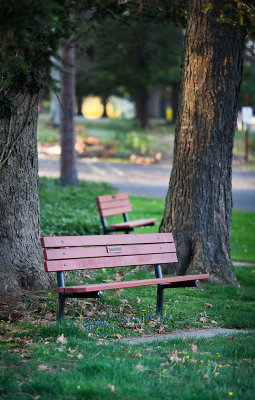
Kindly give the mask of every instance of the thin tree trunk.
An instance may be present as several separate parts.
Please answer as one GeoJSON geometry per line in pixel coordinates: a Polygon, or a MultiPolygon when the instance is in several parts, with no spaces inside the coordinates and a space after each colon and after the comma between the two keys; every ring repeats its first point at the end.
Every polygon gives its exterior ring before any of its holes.
{"type": "Polygon", "coordinates": [[[136,117],[141,123],[142,128],[144,128],[148,127],[148,114],[147,110],[148,98],[148,94],[147,90],[144,86],[140,86],[142,87],[137,88],[134,98],[136,107],[136,117]]]}
{"type": "Polygon", "coordinates": [[[61,169],[60,184],[63,186],[67,185],[76,186],[78,185],[77,167],[77,159],[75,147],[75,143],[76,139],[75,130],[74,112],[75,106],[75,69],[74,65],[75,59],[75,47],[72,40],[67,40],[62,48],[61,54],[63,61],[63,67],[65,70],[62,74],[61,80],[62,84],[61,103],[62,103],[60,127],[61,147],[61,169]]]}
{"type": "Polygon", "coordinates": [[[107,105],[108,97],[107,95],[103,95],[101,101],[101,102],[103,106],[103,112],[102,117],[104,118],[108,118],[107,113],[107,108],[106,110],[107,105]]]}
{"type": "Polygon", "coordinates": [[[230,237],[232,202],[232,158],[233,142],[238,110],[238,100],[242,71],[242,55],[245,35],[236,27],[232,27],[217,22],[217,8],[205,14],[202,9],[206,1],[195,0],[190,2],[190,11],[186,34],[181,93],[175,143],[173,168],[166,200],[164,214],[159,231],[172,231],[176,242],[179,261],[177,274],[210,272],[211,280],[220,283],[237,283],[232,264],[230,249],[230,237]]]}
{"type": "Polygon", "coordinates": [[[79,116],[83,116],[82,111],[82,106],[83,100],[82,96],[78,96],[77,94],[77,115],[79,116]]]}
{"type": "Polygon", "coordinates": [[[37,140],[38,94],[27,93],[16,93],[12,116],[1,120],[0,159],[0,281],[0,293],[6,293],[10,291],[20,291],[20,289],[44,289],[49,285],[48,277],[43,268],[42,251],[40,243],[40,214],[38,188],[38,167],[37,140]]]}

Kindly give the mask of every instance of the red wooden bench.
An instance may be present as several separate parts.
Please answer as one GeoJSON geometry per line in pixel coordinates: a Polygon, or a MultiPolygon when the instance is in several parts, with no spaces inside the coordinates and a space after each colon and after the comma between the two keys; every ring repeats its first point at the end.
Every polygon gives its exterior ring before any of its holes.
{"type": "Polygon", "coordinates": [[[132,211],[131,204],[127,193],[121,193],[117,194],[111,195],[106,195],[97,197],[97,204],[102,223],[103,229],[104,234],[121,231],[127,233],[134,230],[135,227],[140,227],[150,225],[154,225],[157,219],[156,218],[142,219],[137,220],[129,221],[127,213],[132,211]],[[114,215],[122,214],[125,222],[113,224],[109,227],[108,226],[106,217],[113,216],[114,215]]]}
{"type": "Polygon", "coordinates": [[[154,234],[111,235],[85,236],[43,237],[41,240],[45,261],[44,266],[46,272],[57,272],[58,286],[56,290],[59,294],[59,301],[57,317],[59,322],[63,319],[64,311],[65,299],[69,297],[74,298],[86,298],[90,297],[97,298],[101,297],[104,290],[116,289],[140,286],[153,285],[157,285],[157,314],[162,315],[163,309],[163,292],[165,288],[170,288],[192,286],[197,286],[197,280],[204,279],[209,279],[209,274],[199,275],[190,275],[170,277],[163,277],[160,264],[163,263],[177,262],[176,250],[172,235],[171,233],[158,233],[154,234]],[[125,281],[106,283],[98,283],[75,286],[65,286],[64,271],[134,266],[143,265],[152,265],[153,263],[155,270],[155,278],[151,279],[125,281]]]}

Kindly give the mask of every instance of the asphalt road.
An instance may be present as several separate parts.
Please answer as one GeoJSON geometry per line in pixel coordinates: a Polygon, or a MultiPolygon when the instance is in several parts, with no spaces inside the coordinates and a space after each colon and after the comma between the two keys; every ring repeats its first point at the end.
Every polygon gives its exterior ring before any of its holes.
{"type": "MultiPolygon", "coordinates": [[[[120,190],[128,193],[151,197],[165,198],[167,191],[170,174],[171,170],[170,166],[164,165],[155,165],[151,166],[139,165],[122,164],[97,162],[90,159],[83,159],[78,161],[78,171],[79,179],[101,182],[108,182],[120,190]]],[[[233,194],[233,207],[240,210],[255,211],[255,172],[245,171],[235,171],[234,169],[232,182],[233,194]]],[[[39,155],[39,176],[59,177],[59,160],[46,157],[39,155]]]]}

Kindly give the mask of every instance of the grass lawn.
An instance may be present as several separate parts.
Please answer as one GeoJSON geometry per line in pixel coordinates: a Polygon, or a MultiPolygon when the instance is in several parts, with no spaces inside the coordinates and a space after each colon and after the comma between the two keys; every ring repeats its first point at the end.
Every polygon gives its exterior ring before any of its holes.
{"type": "MultiPolygon", "coordinates": [[[[41,213],[42,236],[61,235],[69,235],[98,234],[102,233],[101,225],[96,206],[96,196],[115,192],[110,185],[81,181],[79,188],[66,187],[64,188],[59,187],[56,179],[40,178],[40,185],[41,213]]],[[[255,262],[255,213],[250,212],[233,210],[232,221],[231,239],[232,257],[234,261],[251,262],[255,262]]],[[[164,200],[137,196],[130,196],[133,211],[129,215],[130,219],[135,219],[155,217],[159,220],[153,227],[136,228],[136,233],[148,233],[157,232],[164,210],[164,200]]],[[[108,219],[110,223],[121,222],[121,216],[114,216],[108,219]]]]}
{"type": "MultiPolygon", "coordinates": [[[[55,291],[35,293],[25,293],[16,299],[10,298],[6,301],[8,313],[0,312],[0,399],[34,400],[119,399],[178,399],[182,400],[211,399],[231,399],[253,400],[255,389],[254,369],[255,357],[255,324],[254,311],[255,289],[255,267],[234,267],[241,287],[201,284],[201,288],[182,288],[165,290],[164,314],[162,321],[155,317],[156,287],[145,287],[106,292],[102,299],[68,300],[64,322],[60,327],[55,321],[57,298],[55,291]],[[137,345],[126,344],[121,340],[125,337],[138,337],[149,334],[156,335],[199,328],[206,329],[214,327],[222,327],[249,330],[249,333],[204,339],[172,339],[137,345]]],[[[40,185],[42,235],[93,234],[102,232],[95,205],[95,196],[112,192],[112,188],[104,184],[81,182],[80,188],[60,188],[56,180],[41,178],[40,185]]],[[[233,212],[232,235],[232,256],[240,261],[255,261],[255,245],[249,238],[255,237],[254,213],[233,212]]],[[[67,284],[79,282],[114,279],[130,279],[151,277],[152,271],[130,269],[125,276],[120,268],[113,270],[89,271],[85,274],[73,272],[68,273],[67,284]]],[[[163,212],[163,200],[131,196],[134,211],[130,217],[137,218],[155,216],[160,220],[163,212]]],[[[158,226],[142,229],[141,232],[157,231],[158,226]]]]}

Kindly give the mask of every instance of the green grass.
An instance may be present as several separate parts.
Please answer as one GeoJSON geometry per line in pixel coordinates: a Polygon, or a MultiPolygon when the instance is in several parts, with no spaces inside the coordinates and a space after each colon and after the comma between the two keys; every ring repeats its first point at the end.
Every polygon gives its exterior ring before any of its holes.
{"type": "MultiPolygon", "coordinates": [[[[105,194],[113,193],[114,191],[110,185],[102,183],[85,182],[81,180],[79,188],[67,187],[59,187],[57,179],[44,178],[40,178],[41,223],[42,235],[67,235],[90,234],[98,234],[102,233],[102,229],[96,206],[96,197],[105,194]]],[[[233,210],[232,223],[232,237],[231,241],[232,255],[233,260],[245,262],[255,262],[255,248],[254,244],[255,230],[255,213],[250,212],[233,210]]],[[[152,227],[137,228],[135,233],[148,233],[157,232],[161,221],[164,209],[164,200],[137,196],[130,196],[133,211],[129,215],[130,219],[134,219],[156,217],[158,222],[152,227]]],[[[109,223],[121,222],[123,216],[116,216],[109,218],[109,223]]]]}
{"type": "MultiPolygon", "coordinates": [[[[231,286],[219,286],[209,283],[197,288],[180,288],[165,290],[164,313],[162,320],[155,318],[156,287],[145,287],[106,292],[101,299],[70,299],[67,303],[64,323],[60,327],[55,321],[57,298],[54,288],[51,292],[27,293],[17,299],[6,315],[0,314],[0,399],[68,400],[87,399],[109,400],[116,399],[130,400],[137,399],[209,400],[228,399],[253,400],[255,388],[254,370],[255,348],[255,323],[254,312],[255,290],[255,267],[236,267],[235,271],[240,284],[239,288],[231,286]],[[122,338],[166,334],[176,331],[211,327],[221,327],[250,330],[249,333],[204,339],[165,339],[151,343],[131,345],[124,342],[122,338]]],[[[41,207],[43,234],[78,234],[83,231],[89,234],[100,229],[100,222],[93,202],[96,196],[112,190],[109,186],[82,182],[80,188],[59,188],[57,180],[42,178],[40,182],[41,207]],[[88,209],[87,203],[94,205],[88,209]],[[66,217],[61,219],[63,212],[66,217]]],[[[151,277],[151,271],[129,269],[129,275],[122,276],[122,269],[67,273],[67,284],[74,283],[101,281],[118,278],[129,279],[151,277]]],[[[156,216],[160,219],[163,209],[163,201],[132,196],[133,218],[156,216]]],[[[242,229],[255,214],[233,212],[233,223],[236,237],[246,240],[242,235],[242,229]]],[[[250,224],[250,235],[254,234],[254,225],[250,224]]],[[[247,252],[239,252],[238,256],[243,257],[247,252]]]]}
{"type": "Polygon", "coordinates": [[[231,244],[232,256],[233,260],[251,262],[255,262],[255,213],[251,212],[233,210],[232,214],[231,237],[231,244]]]}
{"type": "Polygon", "coordinates": [[[255,337],[253,333],[207,339],[190,340],[167,340],[141,345],[128,345],[116,340],[105,343],[90,337],[83,331],[72,325],[60,328],[53,326],[23,330],[19,328],[14,332],[10,332],[0,341],[1,359],[0,395],[2,399],[8,398],[24,400],[28,398],[44,400],[58,399],[63,400],[88,399],[122,399],[126,400],[137,399],[175,399],[186,400],[207,399],[214,400],[231,398],[235,399],[250,400],[254,399],[255,382],[254,377],[255,337]],[[62,334],[62,344],[57,342],[62,334]]]}

